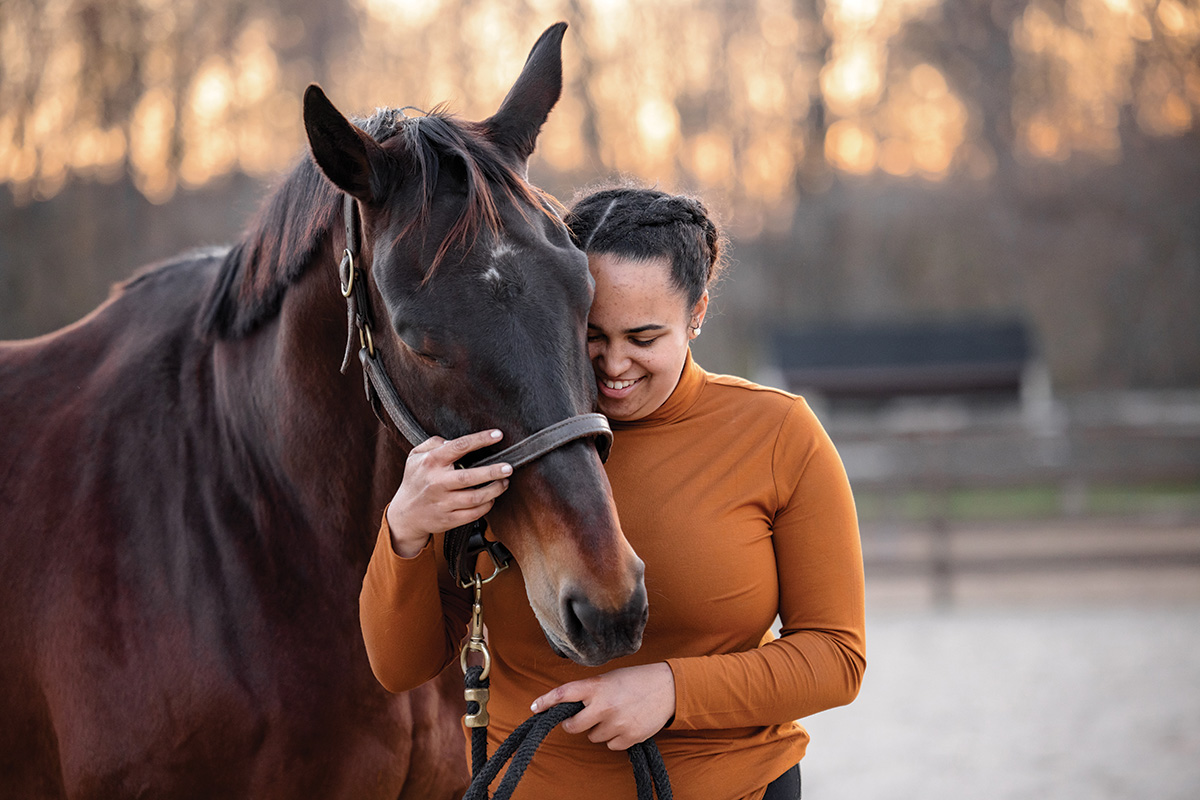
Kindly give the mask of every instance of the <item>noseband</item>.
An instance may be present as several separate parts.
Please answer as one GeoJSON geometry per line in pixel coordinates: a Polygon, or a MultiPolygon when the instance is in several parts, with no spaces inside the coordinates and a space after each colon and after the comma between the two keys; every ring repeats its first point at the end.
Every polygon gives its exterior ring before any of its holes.
{"type": "MultiPolygon", "coordinates": [[[[348,316],[347,345],[341,369],[343,373],[348,369],[356,331],[359,344],[358,356],[363,368],[365,393],[374,413],[385,425],[390,421],[402,437],[415,447],[430,438],[401,399],[376,352],[372,336],[373,321],[364,272],[356,264],[359,242],[359,221],[356,201],[346,194],[343,203],[346,234],[346,246],[338,269],[342,295],[347,300],[348,316]]],[[[605,416],[597,412],[573,416],[550,425],[495,454],[460,465],[474,467],[506,463],[516,470],[569,443],[586,438],[593,438],[602,461],[606,460],[612,441],[612,432],[605,416]]],[[[483,552],[488,552],[498,572],[508,566],[512,556],[502,544],[485,538],[486,521],[481,520],[446,532],[444,551],[452,573],[465,588],[474,584],[474,557],[483,552]]]]}

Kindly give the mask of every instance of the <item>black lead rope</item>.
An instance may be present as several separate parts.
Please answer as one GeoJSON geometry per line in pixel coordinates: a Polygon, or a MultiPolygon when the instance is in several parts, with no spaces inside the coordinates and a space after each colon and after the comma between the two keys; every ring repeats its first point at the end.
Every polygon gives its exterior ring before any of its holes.
{"type": "MultiPolygon", "coordinates": [[[[533,715],[514,730],[489,759],[486,754],[487,738],[486,726],[472,728],[472,781],[462,800],[488,800],[488,787],[509,764],[491,800],[509,800],[541,743],[555,727],[584,708],[582,702],[571,702],[557,705],[533,715]]],[[[673,800],[672,789],[660,751],[652,738],[632,746],[627,752],[633,767],[638,800],[673,800]]],[[[468,688],[486,689],[487,679],[480,680],[481,666],[471,666],[464,679],[468,688]]],[[[468,702],[468,715],[479,712],[468,702]]]]}
{"type": "Polygon", "coordinates": [[[466,705],[468,725],[471,729],[471,767],[473,782],[484,768],[487,761],[487,726],[469,724],[482,714],[486,714],[486,699],[481,703],[479,698],[486,698],[490,680],[482,676],[483,665],[475,665],[468,668],[464,676],[464,683],[468,699],[466,705]]]}
{"type": "MultiPolygon", "coordinates": [[[[460,651],[460,664],[464,674],[466,709],[464,724],[471,729],[472,782],[462,800],[488,800],[488,787],[509,764],[492,800],[508,800],[524,774],[538,747],[555,726],[584,708],[581,702],[562,703],[533,715],[514,730],[489,760],[487,753],[487,728],[490,720],[487,709],[490,682],[491,656],[484,634],[482,595],[483,579],[477,573],[472,582],[474,597],[468,638],[460,651]],[[483,664],[467,665],[468,657],[473,652],[483,657],[483,664]]],[[[674,800],[662,755],[651,737],[627,750],[633,768],[638,800],[674,800]]]]}

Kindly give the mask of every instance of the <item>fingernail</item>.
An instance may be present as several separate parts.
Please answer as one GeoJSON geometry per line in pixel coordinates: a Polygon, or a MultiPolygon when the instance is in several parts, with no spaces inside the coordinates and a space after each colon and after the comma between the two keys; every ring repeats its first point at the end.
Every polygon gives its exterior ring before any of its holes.
{"type": "Polygon", "coordinates": [[[539,711],[538,702],[534,701],[531,705],[530,707],[531,711],[535,712],[535,713],[539,711]]]}
{"type": "Polygon", "coordinates": [[[492,439],[500,439],[502,436],[502,432],[499,430],[492,430],[490,433],[492,439]]]}
{"type": "Polygon", "coordinates": [[[503,464],[501,467],[501,473],[505,475],[511,474],[513,470],[511,466],[507,464],[503,464]]]}

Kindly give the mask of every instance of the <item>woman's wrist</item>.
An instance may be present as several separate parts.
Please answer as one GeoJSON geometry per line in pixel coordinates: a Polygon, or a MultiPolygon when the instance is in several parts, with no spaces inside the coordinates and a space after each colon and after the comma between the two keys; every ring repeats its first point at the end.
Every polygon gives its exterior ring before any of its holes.
{"type": "Polygon", "coordinates": [[[414,558],[426,547],[432,537],[431,533],[411,530],[405,525],[403,516],[395,509],[394,505],[389,505],[385,514],[385,519],[388,526],[392,550],[397,555],[403,558],[414,558]]]}

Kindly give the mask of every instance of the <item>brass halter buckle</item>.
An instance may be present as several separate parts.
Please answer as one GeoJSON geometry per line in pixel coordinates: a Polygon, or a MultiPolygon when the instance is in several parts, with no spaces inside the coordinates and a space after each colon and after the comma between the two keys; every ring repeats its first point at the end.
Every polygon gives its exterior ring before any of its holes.
{"type": "MultiPolygon", "coordinates": [[[[509,567],[511,557],[502,546],[499,553],[493,547],[485,546],[476,553],[468,551],[470,555],[486,554],[493,563],[493,572],[486,578],[481,578],[480,574],[476,573],[473,579],[459,582],[461,587],[465,589],[476,587],[476,603],[479,603],[480,587],[494,580],[498,575],[509,567]]],[[[489,542],[485,540],[485,544],[497,545],[499,542],[489,542]]]]}
{"type": "MultiPolygon", "coordinates": [[[[485,582],[477,573],[473,581],[474,593],[469,638],[460,651],[460,666],[465,675],[468,670],[468,656],[470,652],[479,652],[483,658],[482,670],[479,679],[482,683],[490,675],[491,661],[490,651],[484,638],[484,628],[482,616],[482,587],[485,582]]],[[[466,688],[463,695],[468,703],[473,702],[478,703],[479,711],[464,715],[464,725],[469,728],[486,727],[489,723],[489,716],[487,710],[487,703],[489,699],[489,689],[485,688],[466,688]]]]}

